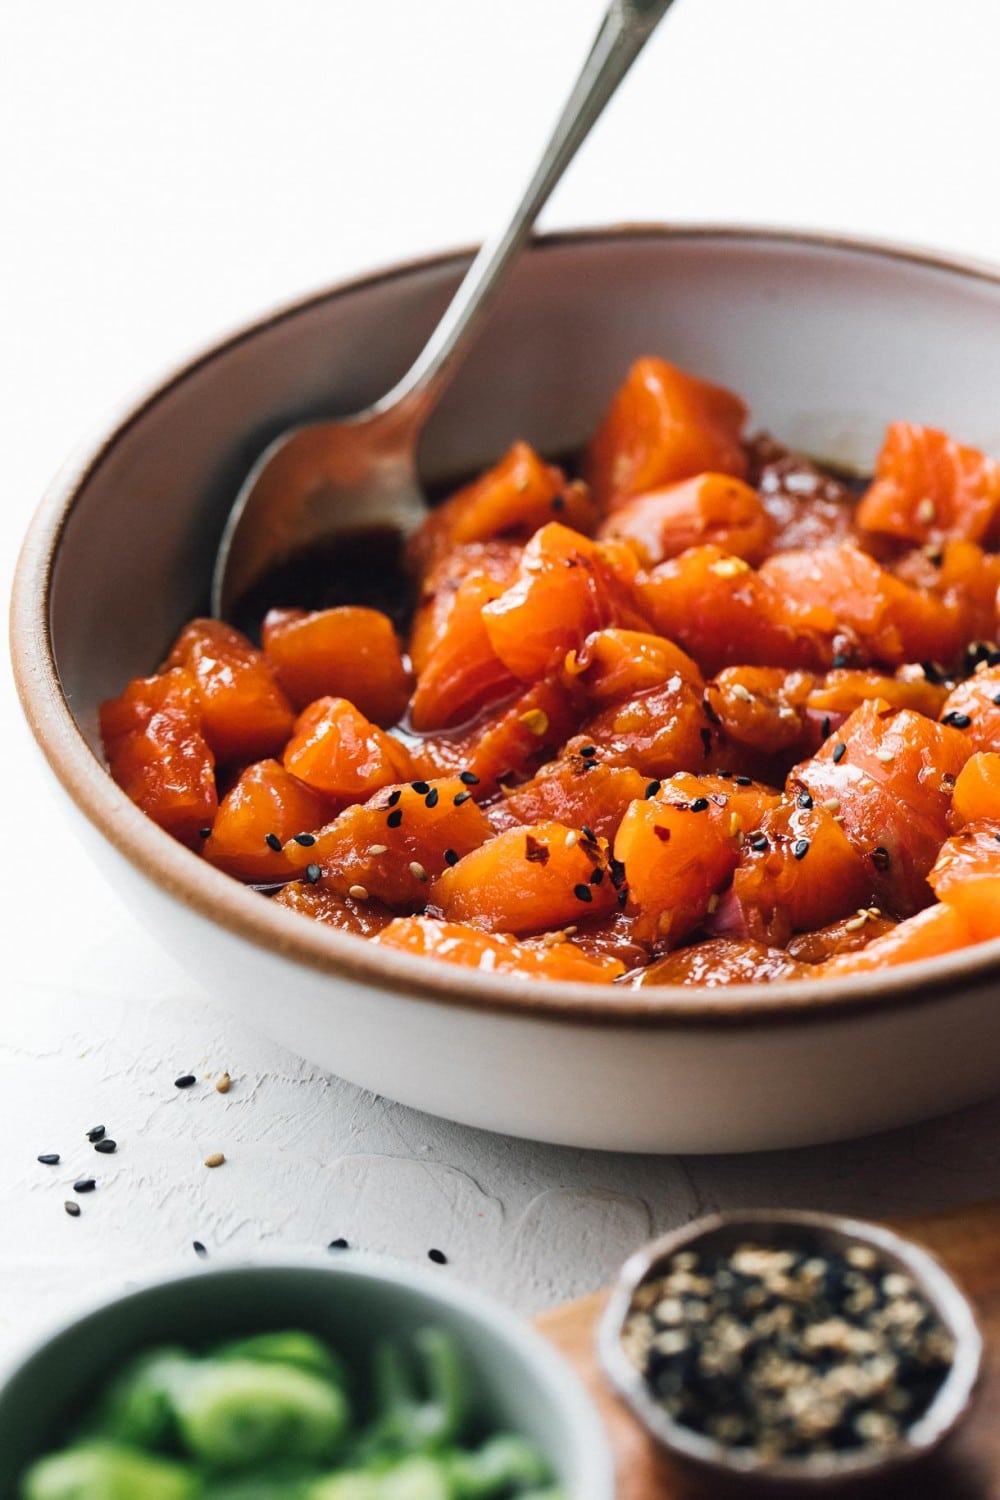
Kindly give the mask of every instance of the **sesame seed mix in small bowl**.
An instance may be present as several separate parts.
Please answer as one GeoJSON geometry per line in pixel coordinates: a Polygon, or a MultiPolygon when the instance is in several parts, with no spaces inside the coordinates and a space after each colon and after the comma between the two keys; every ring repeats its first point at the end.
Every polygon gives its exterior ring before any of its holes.
{"type": "Polygon", "coordinates": [[[677,1463],[734,1488],[794,1487],[845,1488],[871,1484],[936,1452],[969,1408],[982,1362],[982,1340],[970,1303],[941,1265],[920,1247],[879,1226],[817,1213],[747,1211],[706,1217],[649,1245],[628,1260],[612,1293],[598,1336],[602,1364],[616,1390],[651,1434],[677,1463]]]}

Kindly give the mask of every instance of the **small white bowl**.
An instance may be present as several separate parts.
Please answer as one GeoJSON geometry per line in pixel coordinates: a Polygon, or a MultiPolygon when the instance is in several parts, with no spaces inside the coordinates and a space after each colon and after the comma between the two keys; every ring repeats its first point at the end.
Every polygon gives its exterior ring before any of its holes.
{"type": "MultiPolygon", "coordinates": [[[[971,1304],[944,1268],[921,1247],[881,1226],[835,1215],[783,1210],[736,1211],[704,1217],[643,1247],[623,1266],[601,1322],[598,1338],[601,1363],[612,1384],[637,1418],[671,1458],[705,1479],[730,1489],[805,1494],[877,1484],[935,1455],[970,1409],[982,1366],[983,1340],[971,1304]],[[681,1250],[726,1251],[745,1241],[829,1252],[859,1245],[875,1250],[884,1264],[909,1276],[954,1339],[954,1360],[926,1412],[890,1446],[841,1453],[763,1461],[745,1449],[729,1447],[674,1420],[651,1393],[642,1375],[623,1350],[621,1337],[636,1291],[681,1250]]],[[[911,1494],[931,1493],[914,1487],[911,1494]]]]}
{"type": "MultiPolygon", "coordinates": [[[[244,329],[169,376],[64,472],[47,495],[22,551],[14,596],[12,637],[16,676],[27,716],[81,833],[122,898],[222,1005],[317,1064],[398,1101],[469,1124],[576,1146],[642,1151],[723,1152],[794,1146],[868,1133],[968,1104],[1000,1089],[1000,941],[911,966],[833,982],[799,981],[716,990],[587,986],[485,974],[377,946],[279,908],[216,870],[152,824],[114,784],[101,762],[97,705],[155,666],[183,622],[203,609],[221,524],[241,480],[268,440],[296,419],[358,409],[391,387],[425,340],[469,259],[458,252],[342,285],[244,329]]],[[[862,469],[871,466],[885,423],[900,418],[933,423],[1000,454],[1000,273],[888,247],[786,232],[648,227],[542,238],[525,254],[474,351],[429,426],[420,461],[431,484],[477,469],[522,436],[550,455],[581,445],[634,357],[654,352],[738,391],[751,403],[754,422],[790,444],[862,469]]]]}
{"type": "Polygon", "coordinates": [[[328,1340],[352,1369],[368,1372],[373,1339],[405,1339],[422,1326],[436,1325],[455,1337],[470,1379],[474,1406],[489,1428],[519,1433],[535,1443],[548,1460],[556,1480],[574,1500],[613,1500],[612,1460],[601,1421],[573,1372],[542,1338],[499,1305],[447,1278],[368,1256],[340,1252],[332,1265],[274,1263],[198,1270],[157,1281],[101,1305],[57,1329],[25,1356],[0,1386],[0,1495],[14,1496],[18,1477],[30,1460],[60,1444],[65,1424],[81,1413],[125,1359],[159,1343],[202,1348],[216,1340],[274,1329],[300,1328],[328,1340]]]}

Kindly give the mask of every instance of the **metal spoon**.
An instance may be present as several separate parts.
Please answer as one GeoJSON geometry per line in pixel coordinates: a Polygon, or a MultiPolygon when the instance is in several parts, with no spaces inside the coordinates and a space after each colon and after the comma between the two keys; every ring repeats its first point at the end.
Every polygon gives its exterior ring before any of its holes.
{"type": "Polygon", "coordinates": [[[416,470],[417,444],[425,422],[451,380],[486,311],[528,237],[537,216],[613,93],[673,0],[612,0],[588,57],[535,172],[508,225],[479,251],[430,339],[407,374],[378,403],[355,415],[293,428],[272,441],[251,469],[227,519],[216,558],[211,593],[212,614],[222,618],[274,565],[339,532],[388,527],[408,533],[422,521],[427,511],[416,470]]]}

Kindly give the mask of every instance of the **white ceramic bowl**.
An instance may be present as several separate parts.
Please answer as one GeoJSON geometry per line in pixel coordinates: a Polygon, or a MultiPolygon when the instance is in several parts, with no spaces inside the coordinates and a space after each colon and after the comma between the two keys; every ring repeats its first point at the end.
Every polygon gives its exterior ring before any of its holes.
{"type": "MultiPolygon", "coordinates": [[[[821,985],[806,981],[714,991],[588,987],[480,974],[368,944],[267,903],[175,843],[126,800],[100,763],[97,704],[155,665],[183,621],[204,608],[217,535],[240,480],[270,437],[294,420],[358,409],[390,387],[425,340],[468,261],[458,253],[373,275],[274,314],[198,357],[150,394],[60,477],[45,500],[25,544],[14,593],[14,662],[27,717],[86,839],[122,895],[214,997],[279,1041],[348,1079],[415,1107],[482,1127],[573,1145],[647,1151],[720,1152],[798,1145],[865,1133],[964,1105],[1000,1088],[1000,942],[918,965],[821,985]]],[[[428,482],[466,473],[494,459],[517,435],[554,454],[583,442],[633,358],[654,352],[738,391],[752,403],[753,422],[791,445],[851,465],[869,468],[888,420],[931,422],[1000,454],[1000,273],[881,246],[765,231],[649,227],[543,238],[525,255],[472,356],[429,427],[421,459],[428,482]]]]}
{"type": "Polygon", "coordinates": [[[159,1343],[201,1348],[217,1340],[282,1328],[301,1328],[329,1341],[353,1370],[369,1372],[373,1339],[408,1339],[417,1329],[434,1324],[455,1338],[467,1372],[472,1406],[489,1428],[516,1432],[533,1440],[546,1457],[557,1480],[575,1500],[613,1500],[612,1463],[602,1423],[573,1372],[540,1336],[498,1305],[442,1276],[348,1252],[329,1265],[274,1263],[200,1270],[157,1281],[99,1306],[57,1329],[16,1365],[0,1388],[0,1495],[14,1496],[16,1479],[29,1461],[57,1444],[63,1428],[91,1402],[125,1359],[159,1343]]]}

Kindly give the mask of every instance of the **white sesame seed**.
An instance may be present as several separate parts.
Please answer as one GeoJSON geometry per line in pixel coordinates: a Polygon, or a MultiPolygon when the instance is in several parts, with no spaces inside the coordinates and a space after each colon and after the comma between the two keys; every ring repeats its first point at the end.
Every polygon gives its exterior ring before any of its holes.
{"type": "Polygon", "coordinates": [[[356,900],[365,901],[369,898],[369,893],[366,887],[360,884],[354,884],[349,887],[348,895],[356,900]]]}
{"type": "Polygon", "coordinates": [[[742,683],[737,682],[732,684],[730,690],[733,697],[742,702],[750,704],[753,700],[753,696],[749,691],[742,683]]]}
{"type": "Polygon", "coordinates": [[[374,844],[368,847],[368,854],[372,856],[378,856],[387,852],[388,846],[384,844],[374,844]]]}
{"type": "Polygon", "coordinates": [[[925,497],[918,504],[916,510],[916,517],[919,522],[923,524],[930,524],[934,522],[937,514],[935,505],[932,499],[925,497]]]}
{"type": "Polygon", "coordinates": [[[427,872],[423,865],[416,861],[411,861],[409,865],[409,870],[412,876],[419,881],[425,881],[429,878],[427,872]]]}
{"type": "Polygon", "coordinates": [[[564,842],[566,848],[573,848],[578,842],[578,835],[575,830],[571,830],[566,834],[564,842]]]}

